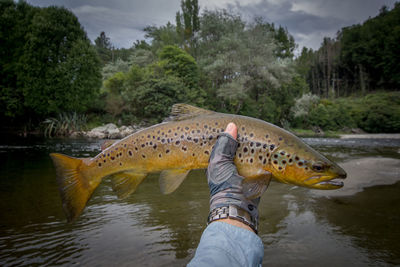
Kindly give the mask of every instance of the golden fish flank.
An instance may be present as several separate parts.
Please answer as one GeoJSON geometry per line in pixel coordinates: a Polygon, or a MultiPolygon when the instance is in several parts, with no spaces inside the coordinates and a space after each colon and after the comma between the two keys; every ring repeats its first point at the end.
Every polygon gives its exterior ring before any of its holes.
{"type": "Polygon", "coordinates": [[[175,104],[172,109],[172,121],[156,125],[135,133],[107,147],[94,158],[78,159],[55,153],[51,154],[57,173],[57,179],[63,203],[63,207],[69,221],[77,218],[84,208],[92,193],[104,177],[110,176],[114,190],[120,198],[128,197],[150,172],[160,172],[160,188],[163,193],[171,193],[182,183],[189,171],[193,169],[206,168],[211,151],[219,133],[223,132],[228,122],[234,122],[238,127],[238,148],[234,160],[240,174],[246,178],[243,183],[243,187],[247,196],[251,198],[258,197],[268,185],[271,177],[281,182],[319,189],[337,189],[344,185],[335,178],[345,178],[346,174],[341,168],[314,150],[294,135],[276,126],[260,120],[243,116],[218,113],[182,104],[175,104]]]}

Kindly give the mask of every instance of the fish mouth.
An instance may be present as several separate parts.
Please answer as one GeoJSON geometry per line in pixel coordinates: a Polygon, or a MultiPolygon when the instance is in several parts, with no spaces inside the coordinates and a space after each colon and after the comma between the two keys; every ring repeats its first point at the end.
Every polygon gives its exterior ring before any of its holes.
{"type": "Polygon", "coordinates": [[[343,187],[344,184],[343,181],[338,180],[338,178],[333,178],[333,179],[320,182],[315,184],[315,185],[320,186],[327,186],[331,187],[331,186],[339,188],[343,187]]]}
{"type": "Polygon", "coordinates": [[[310,187],[317,189],[324,189],[329,190],[334,189],[338,189],[344,186],[343,180],[346,178],[346,173],[340,173],[342,174],[337,174],[333,176],[327,176],[319,175],[313,176],[307,179],[306,181],[308,181],[310,185],[310,187]]]}

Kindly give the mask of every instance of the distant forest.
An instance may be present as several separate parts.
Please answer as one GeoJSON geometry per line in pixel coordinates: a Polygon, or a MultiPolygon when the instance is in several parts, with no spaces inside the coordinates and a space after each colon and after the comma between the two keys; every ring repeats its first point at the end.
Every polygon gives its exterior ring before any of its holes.
{"type": "MultiPolygon", "coordinates": [[[[368,132],[400,132],[400,3],[396,3],[392,9],[382,6],[378,16],[366,20],[363,24],[346,27],[338,31],[336,38],[325,38],[317,51],[304,47],[296,58],[294,52],[297,47],[293,37],[285,27],[258,17],[248,23],[238,14],[225,10],[204,10],[200,12],[197,0],[182,0],[174,22],[161,26],[149,26],[145,28],[146,40],[136,40],[130,48],[115,48],[105,32],[101,32],[92,44],[75,15],[63,7],[38,8],[21,1],[0,1],[0,117],[3,122],[2,129],[29,131],[51,127],[82,129],[108,122],[123,124],[150,124],[159,122],[168,115],[170,108],[174,103],[183,102],[218,111],[246,115],[262,119],[286,128],[298,128],[348,131],[352,128],[359,128],[368,132]]],[[[68,131],[53,131],[62,134],[68,131]]]]}
{"type": "Polygon", "coordinates": [[[385,5],[381,8],[378,16],[369,19],[361,25],[355,25],[343,28],[337,33],[336,39],[324,38],[320,48],[316,52],[304,47],[300,56],[296,60],[300,68],[299,70],[302,75],[307,81],[312,93],[325,97],[334,96],[346,96],[356,93],[360,93],[364,96],[367,92],[379,89],[399,91],[400,85],[400,3],[396,3],[393,9],[389,10],[385,5]]]}

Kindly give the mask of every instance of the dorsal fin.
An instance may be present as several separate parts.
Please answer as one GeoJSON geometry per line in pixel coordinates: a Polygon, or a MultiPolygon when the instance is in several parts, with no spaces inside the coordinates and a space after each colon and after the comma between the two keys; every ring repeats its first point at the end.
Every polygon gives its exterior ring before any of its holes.
{"type": "Polygon", "coordinates": [[[102,143],[101,148],[102,151],[114,144],[116,141],[120,141],[118,140],[106,140],[102,143]]]}
{"type": "Polygon", "coordinates": [[[212,114],[216,112],[200,108],[190,105],[182,103],[173,104],[170,115],[172,120],[177,121],[189,119],[200,115],[207,114],[212,114]]]}

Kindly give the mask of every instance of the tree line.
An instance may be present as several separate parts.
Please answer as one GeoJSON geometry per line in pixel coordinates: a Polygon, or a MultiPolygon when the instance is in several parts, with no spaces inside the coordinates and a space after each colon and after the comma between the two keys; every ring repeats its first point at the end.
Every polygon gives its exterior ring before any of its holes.
{"type": "Polygon", "coordinates": [[[392,10],[382,8],[380,14],[362,24],[342,29],[336,39],[325,38],[320,49],[316,51],[304,48],[298,57],[293,56],[297,46],[293,37],[285,28],[258,18],[250,22],[243,20],[240,15],[226,10],[203,10],[201,15],[197,0],[181,0],[181,10],[176,13],[175,23],[145,27],[146,39],[134,42],[131,48],[114,48],[111,41],[103,31],[91,44],[75,15],[63,7],[38,8],[23,2],[4,1],[0,3],[1,16],[0,51],[1,55],[0,86],[0,118],[12,125],[36,127],[50,117],[69,118],[65,115],[72,112],[85,114],[90,123],[118,122],[123,124],[140,123],[157,123],[168,115],[170,108],[174,103],[183,102],[219,111],[252,116],[286,127],[317,127],[336,130],[345,127],[360,127],[369,131],[400,131],[400,96],[395,92],[390,95],[380,94],[371,97],[376,101],[378,116],[373,116],[363,106],[371,101],[367,99],[354,101],[339,99],[344,96],[357,95],[368,97],[367,93],[379,89],[395,91],[399,88],[399,59],[397,53],[400,4],[396,4],[392,10]],[[380,127],[379,122],[383,118],[391,122],[387,128],[380,127]],[[385,109],[382,113],[380,107],[389,103],[392,109],[385,109]],[[385,34],[373,32],[385,26],[385,34]],[[374,51],[383,45],[385,49],[374,51]]]}
{"type": "Polygon", "coordinates": [[[346,96],[354,94],[365,95],[369,92],[374,91],[378,89],[390,91],[399,91],[400,87],[400,54],[398,53],[400,41],[400,3],[395,3],[392,10],[385,6],[381,8],[379,13],[375,18],[370,18],[363,23],[343,28],[338,32],[336,38],[324,38],[320,48],[316,51],[304,47],[300,55],[297,59],[299,71],[309,84],[311,92],[317,95],[325,97],[333,97],[346,96]]]}

